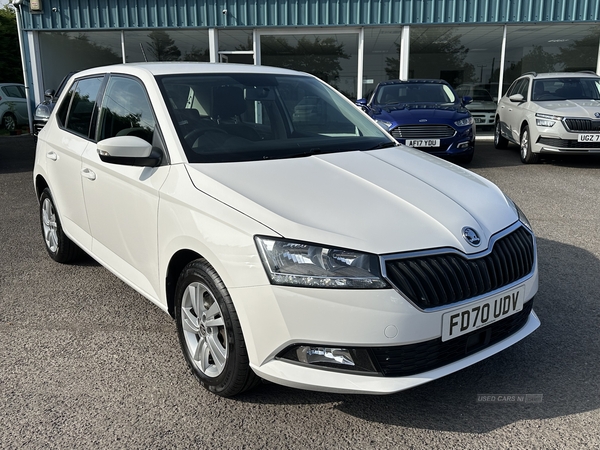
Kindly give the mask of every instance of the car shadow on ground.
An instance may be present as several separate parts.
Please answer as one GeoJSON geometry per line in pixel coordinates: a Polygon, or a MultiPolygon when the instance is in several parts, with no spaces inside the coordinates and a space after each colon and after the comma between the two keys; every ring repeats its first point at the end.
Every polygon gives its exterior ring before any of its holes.
{"type": "Polygon", "coordinates": [[[572,415],[600,408],[600,332],[597,324],[600,320],[600,287],[597,279],[600,272],[600,262],[596,256],[583,249],[544,239],[538,239],[538,253],[540,264],[540,289],[535,299],[534,308],[542,323],[538,330],[514,346],[482,362],[451,375],[413,389],[387,396],[346,395],[309,392],[268,384],[239,397],[240,401],[255,403],[313,404],[332,402],[337,410],[366,421],[389,425],[428,430],[473,433],[485,433],[524,420],[535,420],[572,415]],[[482,395],[490,395],[496,398],[483,398],[482,395]]]}

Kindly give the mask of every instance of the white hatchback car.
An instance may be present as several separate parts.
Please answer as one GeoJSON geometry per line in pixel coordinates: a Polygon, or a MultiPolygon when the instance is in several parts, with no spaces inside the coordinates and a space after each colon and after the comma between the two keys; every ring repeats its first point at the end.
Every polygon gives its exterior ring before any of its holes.
{"type": "Polygon", "coordinates": [[[23,125],[28,123],[28,112],[25,88],[23,84],[13,83],[0,83],[0,123],[4,129],[11,131],[15,130],[18,126],[23,125]]]}
{"type": "Polygon", "coordinates": [[[228,397],[254,386],[261,378],[292,387],[347,393],[391,393],[430,381],[480,361],[514,344],[540,326],[531,304],[538,287],[535,239],[529,224],[515,204],[490,182],[460,167],[397,144],[393,139],[342,95],[313,76],[282,69],[223,64],[158,63],[109,66],[78,72],[66,87],[38,140],[34,176],[44,240],[49,255],[59,263],[74,260],[81,249],[175,318],[183,354],[193,373],[209,391],[228,397]],[[312,104],[311,114],[297,114],[297,106],[312,104]]]}
{"type": "Polygon", "coordinates": [[[543,154],[587,154],[600,152],[600,77],[592,72],[567,73],[541,73],[529,72],[514,81],[500,101],[497,108],[494,143],[497,148],[505,148],[510,140],[520,146],[520,155],[522,163],[536,163],[543,154]]]}

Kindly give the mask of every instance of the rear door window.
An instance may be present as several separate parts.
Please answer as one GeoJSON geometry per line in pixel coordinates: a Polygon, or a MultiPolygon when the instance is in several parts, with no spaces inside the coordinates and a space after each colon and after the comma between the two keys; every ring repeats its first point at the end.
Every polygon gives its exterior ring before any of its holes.
{"type": "Polygon", "coordinates": [[[103,82],[103,76],[97,77],[82,79],[75,82],[64,99],[59,108],[57,115],[60,124],[69,131],[86,138],[90,137],[90,130],[95,109],[97,97],[103,82]]]}

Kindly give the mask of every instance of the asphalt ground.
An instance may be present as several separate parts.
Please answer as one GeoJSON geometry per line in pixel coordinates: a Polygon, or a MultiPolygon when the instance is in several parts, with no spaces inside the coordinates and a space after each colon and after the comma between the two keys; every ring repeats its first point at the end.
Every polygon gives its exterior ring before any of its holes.
{"type": "Polygon", "coordinates": [[[471,169],[497,183],[527,214],[537,234],[540,286],[534,305],[543,325],[524,341],[478,364],[429,384],[389,396],[341,395],[303,391],[267,383],[235,399],[222,399],[202,389],[186,368],[177,340],[175,322],[168,316],[89,258],[71,266],[54,263],[46,254],[40,231],[37,203],[32,184],[34,144],[30,136],[0,137],[0,449],[174,448],[310,449],[475,448],[599,448],[600,398],[600,240],[599,235],[600,157],[549,160],[539,165],[521,165],[516,147],[496,151],[490,142],[478,142],[471,169]]]}

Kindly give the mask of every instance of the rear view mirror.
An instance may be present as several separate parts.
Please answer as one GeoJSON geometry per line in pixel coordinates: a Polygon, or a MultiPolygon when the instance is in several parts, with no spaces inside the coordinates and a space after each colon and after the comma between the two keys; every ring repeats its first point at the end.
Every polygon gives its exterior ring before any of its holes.
{"type": "Polygon", "coordinates": [[[250,87],[245,89],[245,99],[253,101],[275,101],[275,94],[274,90],[269,87],[250,87]]]}

